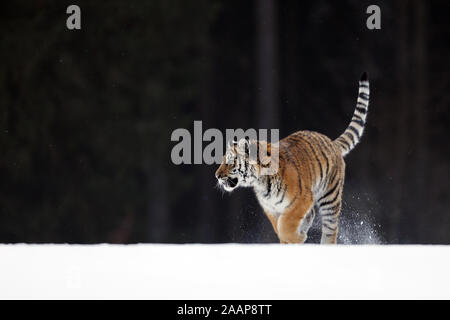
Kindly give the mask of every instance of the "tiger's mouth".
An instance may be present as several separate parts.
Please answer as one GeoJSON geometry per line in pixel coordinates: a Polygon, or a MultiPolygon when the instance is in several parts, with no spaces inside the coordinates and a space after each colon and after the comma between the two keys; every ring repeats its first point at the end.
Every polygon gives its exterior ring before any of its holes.
{"type": "Polygon", "coordinates": [[[228,178],[228,179],[220,181],[223,188],[227,191],[231,191],[237,187],[239,181],[238,178],[228,178]]]}
{"type": "Polygon", "coordinates": [[[236,178],[231,178],[227,180],[228,182],[228,186],[232,187],[230,188],[234,188],[236,187],[238,183],[238,179],[236,178]]]}

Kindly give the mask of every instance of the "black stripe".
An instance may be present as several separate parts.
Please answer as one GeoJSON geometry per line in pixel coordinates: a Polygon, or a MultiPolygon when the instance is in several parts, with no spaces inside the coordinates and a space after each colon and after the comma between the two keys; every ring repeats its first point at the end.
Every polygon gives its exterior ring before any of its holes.
{"type": "Polygon", "coordinates": [[[279,194],[282,188],[281,188],[283,184],[283,176],[286,168],[284,156],[283,155],[279,153],[279,165],[282,165],[282,170],[279,176],[279,182],[277,186],[277,191],[276,196],[277,198],[279,194]],[[281,164],[285,164],[283,165],[281,164]]]}
{"type": "Polygon", "coordinates": [[[355,113],[353,114],[353,118],[351,119],[355,118],[360,121],[364,122],[365,124],[365,120],[359,115],[355,113]]]}
{"type": "Polygon", "coordinates": [[[347,131],[345,131],[343,135],[348,137],[351,140],[352,144],[352,149],[356,144],[356,143],[354,139],[354,136],[347,131]]]}
{"type": "Polygon", "coordinates": [[[320,151],[322,155],[326,160],[326,163],[325,176],[328,175],[329,165],[329,158],[328,158],[323,150],[325,149],[324,142],[322,139],[323,138],[319,136],[319,141],[320,147],[321,145],[320,151]]]}
{"type": "Polygon", "coordinates": [[[281,190],[281,185],[282,187],[283,181],[282,176],[278,178],[278,182],[276,186],[276,195],[274,196],[278,197],[281,190]]]}
{"type": "Polygon", "coordinates": [[[319,206],[321,212],[332,211],[334,211],[340,206],[341,202],[342,201],[338,201],[335,205],[325,208],[323,208],[319,206]]]}
{"type": "Polygon", "coordinates": [[[358,115],[354,115],[352,119],[352,123],[353,122],[359,125],[363,128],[364,128],[365,124],[365,123],[358,115]]]}
{"type": "Polygon", "coordinates": [[[259,165],[263,168],[267,168],[270,167],[271,163],[269,162],[266,164],[259,163],[261,164],[259,165]]]}
{"type": "Polygon", "coordinates": [[[281,204],[283,201],[284,200],[288,185],[286,183],[284,189],[284,190],[282,194],[281,200],[278,201],[275,205],[281,204]]]}
{"type": "Polygon", "coordinates": [[[323,226],[332,231],[336,231],[337,230],[337,226],[333,228],[328,225],[329,224],[323,223],[322,224],[323,226]]]}
{"type": "Polygon", "coordinates": [[[359,96],[361,99],[366,100],[368,101],[369,99],[369,95],[363,92],[361,92],[360,91],[359,96]]]}
{"type": "MultiPolygon", "coordinates": [[[[304,141],[304,139],[298,135],[295,135],[290,137],[291,139],[300,144],[301,144],[302,141],[304,141]]],[[[311,182],[313,181],[312,174],[313,169],[311,163],[311,161],[308,161],[308,165],[309,169],[308,172],[309,174],[309,178],[311,182]]],[[[310,157],[309,151],[305,148],[304,147],[304,151],[302,147],[302,150],[309,155],[307,156],[310,157]]],[[[293,151],[297,153],[298,156],[298,152],[295,151],[298,151],[294,149],[293,151]]]]}
{"type": "Polygon", "coordinates": [[[272,185],[271,180],[268,176],[267,178],[267,185],[268,183],[267,192],[264,196],[266,199],[269,196],[272,188],[272,185]]]}
{"type": "Polygon", "coordinates": [[[317,155],[316,151],[313,147],[310,142],[305,139],[302,139],[310,148],[316,160],[319,165],[320,173],[320,181],[322,181],[323,177],[323,169],[319,159],[317,155]]]}
{"type": "Polygon", "coordinates": [[[369,83],[367,82],[360,82],[359,85],[360,87],[369,88],[369,83]]]}
{"type": "Polygon", "coordinates": [[[361,113],[365,115],[367,112],[367,111],[366,107],[361,107],[358,105],[357,104],[356,110],[361,113]]]}
{"type": "MultiPolygon", "coordinates": [[[[320,160],[317,155],[315,148],[312,146],[311,146],[313,150],[315,156],[318,161],[320,172],[320,183],[323,180],[325,172],[324,174],[324,172],[321,161],[320,160]]],[[[320,148],[319,148],[320,150],[322,149],[320,148]]]]}
{"type": "MultiPolygon", "coordinates": [[[[312,158],[313,151],[306,148],[300,148],[296,150],[293,150],[296,152],[297,156],[302,152],[307,153],[308,158],[312,158]]],[[[309,180],[312,184],[313,180],[313,174],[314,169],[313,166],[312,161],[308,161],[307,163],[309,168],[308,172],[309,176],[309,180]]],[[[307,136],[306,133],[310,133],[306,131],[301,133],[303,133],[303,135],[296,135],[294,138],[299,142],[307,142],[304,136],[307,136]]],[[[301,143],[300,145],[303,147],[303,146],[301,143]]]]}
{"type": "Polygon", "coordinates": [[[330,190],[317,201],[318,202],[320,203],[321,201],[329,196],[335,191],[338,186],[340,181],[338,180],[330,190]]]}
{"type": "Polygon", "coordinates": [[[368,103],[364,101],[363,102],[359,101],[357,101],[356,105],[365,108],[363,109],[368,109],[368,103]]]}
{"type": "MultiPolygon", "coordinates": [[[[287,150],[287,154],[288,156],[287,160],[293,164],[297,172],[298,173],[299,173],[299,171],[298,165],[295,159],[296,158],[292,159],[291,154],[289,150],[287,150]]],[[[298,183],[300,191],[301,193],[302,191],[302,187],[301,182],[300,175],[298,174],[298,183]]]]}
{"type": "Polygon", "coordinates": [[[333,237],[337,234],[335,233],[329,234],[327,233],[324,235],[327,237],[333,237]]]}
{"type": "Polygon", "coordinates": [[[296,195],[291,201],[285,208],[286,209],[290,207],[294,202],[297,198],[298,196],[298,192],[296,195]]]}
{"type": "Polygon", "coordinates": [[[329,208],[323,209],[327,211],[333,211],[330,213],[323,214],[321,213],[322,218],[323,217],[334,216],[338,215],[339,212],[337,211],[338,207],[339,209],[340,203],[339,203],[334,206],[329,208]]]}
{"type": "Polygon", "coordinates": [[[237,160],[237,170],[242,176],[243,172],[241,169],[241,163],[237,158],[236,162],[237,160]]]}
{"type": "Polygon", "coordinates": [[[279,178],[279,183],[278,181],[277,188],[276,197],[278,197],[282,189],[282,188],[284,181],[282,177],[282,174],[279,178]]]}
{"type": "Polygon", "coordinates": [[[360,137],[358,130],[350,124],[348,128],[349,129],[356,135],[357,139],[361,138],[360,137]]]}
{"type": "Polygon", "coordinates": [[[334,196],[334,198],[332,200],[328,201],[325,202],[320,204],[320,207],[325,210],[329,209],[325,207],[328,207],[326,206],[333,205],[332,207],[336,206],[335,205],[334,203],[335,203],[339,196],[339,192],[337,192],[334,196]]]}
{"type": "MultiPolygon", "coordinates": [[[[333,199],[322,203],[319,202],[319,206],[322,208],[323,208],[331,204],[335,204],[334,203],[338,198],[339,197],[341,192],[339,191],[341,190],[337,190],[337,192],[335,192],[333,199]]],[[[339,179],[338,182],[340,182],[339,179]]]]}
{"type": "Polygon", "coordinates": [[[339,180],[338,177],[339,170],[337,169],[335,169],[333,174],[330,178],[329,183],[334,183],[335,179],[335,178],[339,180]]]}
{"type": "Polygon", "coordinates": [[[342,144],[345,144],[343,145],[347,148],[345,149],[348,150],[352,149],[350,145],[344,138],[340,137],[335,141],[337,141],[342,144]]]}

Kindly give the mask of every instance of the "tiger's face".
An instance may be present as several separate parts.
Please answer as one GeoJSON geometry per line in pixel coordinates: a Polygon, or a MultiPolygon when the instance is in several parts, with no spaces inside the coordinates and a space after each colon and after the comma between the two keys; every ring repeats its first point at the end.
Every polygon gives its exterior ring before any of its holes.
{"type": "Polygon", "coordinates": [[[225,191],[230,192],[240,186],[246,187],[251,186],[256,179],[256,171],[254,165],[251,164],[249,160],[249,141],[245,139],[242,139],[238,142],[234,141],[230,144],[228,146],[220,166],[215,174],[219,184],[225,191]]]}

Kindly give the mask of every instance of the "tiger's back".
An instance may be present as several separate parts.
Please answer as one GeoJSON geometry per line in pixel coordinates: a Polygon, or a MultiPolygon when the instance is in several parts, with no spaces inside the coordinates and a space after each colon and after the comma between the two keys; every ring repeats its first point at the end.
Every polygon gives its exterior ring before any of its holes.
{"type": "Polygon", "coordinates": [[[321,133],[310,131],[298,131],[280,141],[280,152],[287,156],[294,156],[298,161],[300,173],[303,181],[303,187],[309,187],[315,192],[320,193],[323,189],[324,184],[331,174],[337,171],[344,171],[345,167],[345,163],[339,147],[329,138],[321,133]]]}

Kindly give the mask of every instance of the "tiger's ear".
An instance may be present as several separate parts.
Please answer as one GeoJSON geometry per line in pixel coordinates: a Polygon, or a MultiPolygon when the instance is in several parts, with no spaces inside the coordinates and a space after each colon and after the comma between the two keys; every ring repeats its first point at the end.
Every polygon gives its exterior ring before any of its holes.
{"type": "Polygon", "coordinates": [[[277,173],[279,168],[279,148],[277,144],[273,145],[264,141],[260,141],[258,144],[258,156],[257,169],[258,175],[272,175],[277,173]]]}
{"type": "Polygon", "coordinates": [[[260,141],[258,145],[258,152],[259,162],[263,165],[267,165],[271,160],[271,144],[266,142],[267,141],[260,141]]]}
{"type": "Polygon", "coordinates": [[[238,144],[238,142],[236,136],[235,137],[234,135],[233,140],[229,140],[227,146],[227,148],[230,148],[238,144]]]}
{"type": "Polygon", "coordinates": [[[242,153],[248,154],[249,152],[249,143],[250,145],[249,138],[248,137],[240,139],[238,143],[237,142],[238,148],[238,150],[242,153]]]}

